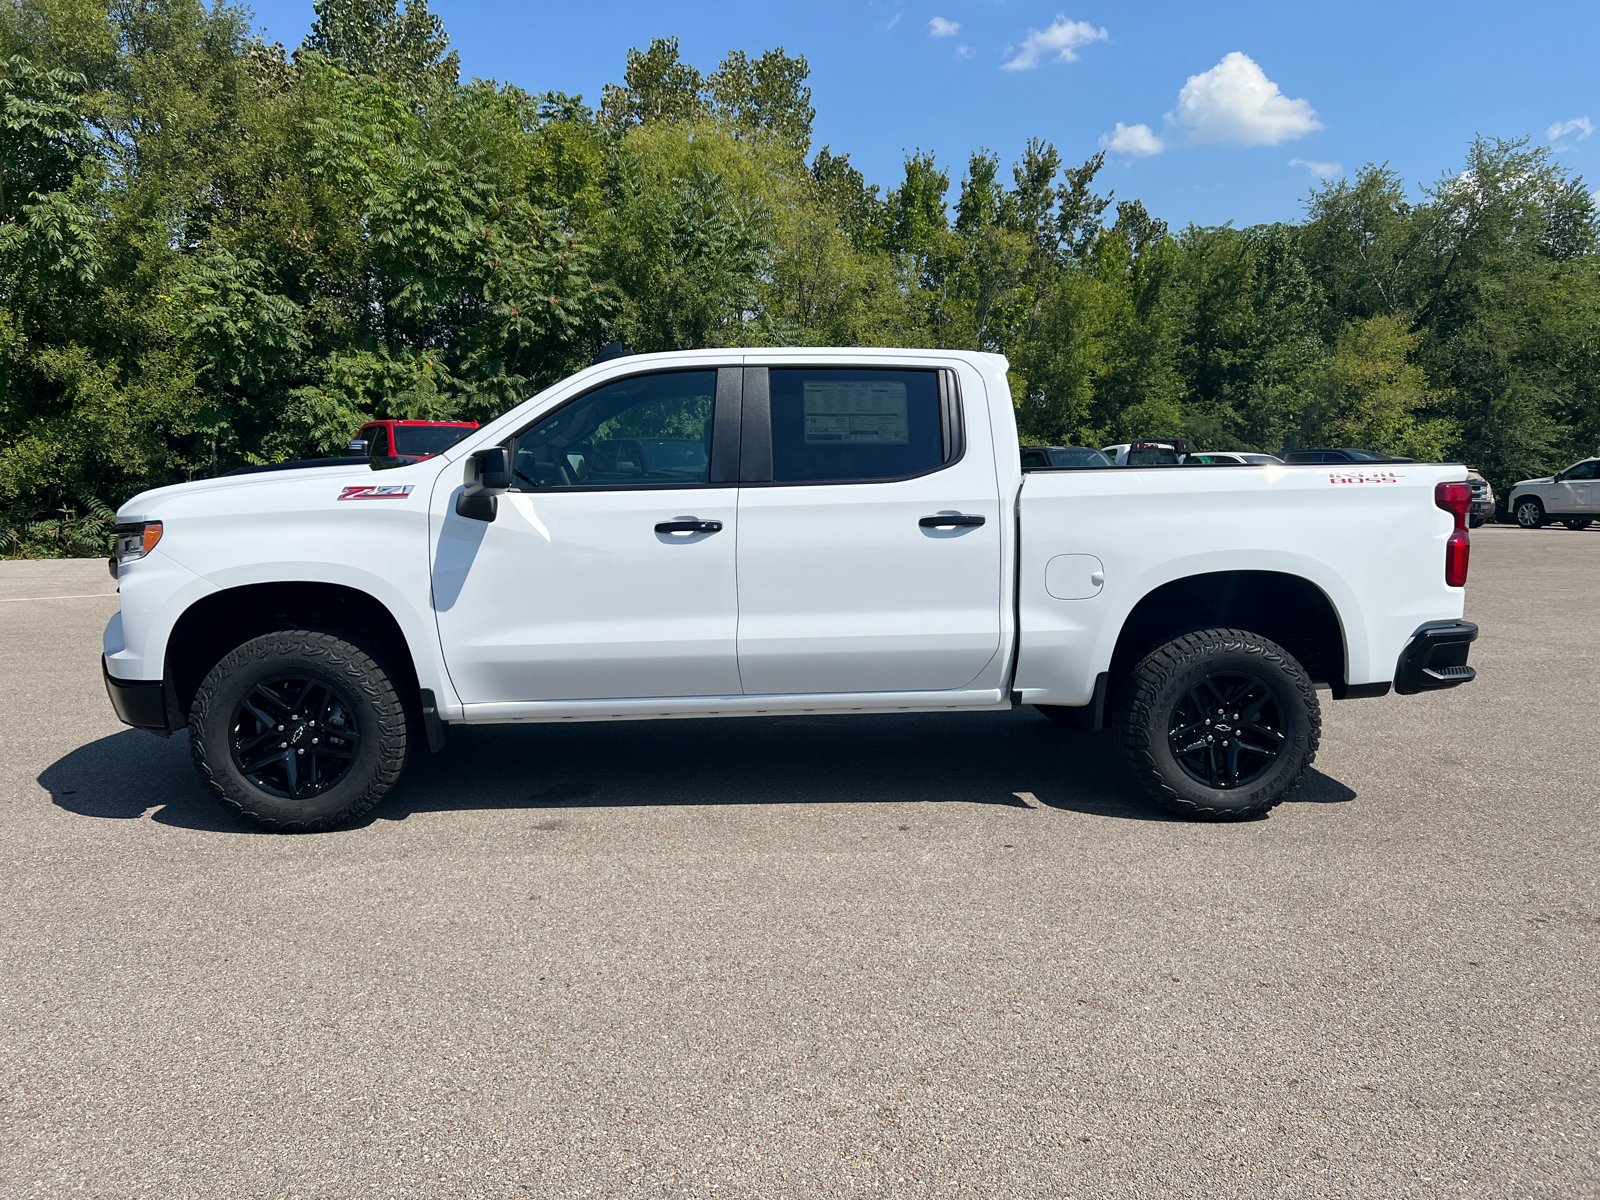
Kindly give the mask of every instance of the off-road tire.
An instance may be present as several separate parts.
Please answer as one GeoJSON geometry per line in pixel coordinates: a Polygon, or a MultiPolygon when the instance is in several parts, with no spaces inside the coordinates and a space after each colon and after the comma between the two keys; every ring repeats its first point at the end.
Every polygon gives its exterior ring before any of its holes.
{"type": "Polygon", "coordinates": [[[363,650],[332,635],[303,631],[284,631],[264,635],[235,648],[210,671],[195,695],[189,718],[191,758],[204,783],[223,805],[255,827],[274,832],[320,832],[341,826],[371,809],[397,782],[405,766],[408,747],[407,711],[387,673],[363,650]],[[349,699],[361,737],[353,762],[335,784],[317,795],[296,799],[278,796],[255,785],[236,765],[232,751],[233,722],[242,698],[261,681],[292,674],[328,683],[349,699]]]}
{"type": "Polygon", "coordinates": [[[1526,529],[1539,529],[1546,523],[1546,515],[1541,501],[1534,497],[1525,497],[1517,501],[1514,511],[1514,519],[1519,526],[1526,529]]]}
{"type": "Polygon", "coordinates": [[[1123,682],[1114,728],[1135,777],[1156,802],[1178,815],[1215,822],[1258,818],[1283,801],[1301,782],[1319,747],[1321,711],[1312,683],[1298,662],[1286,650],[1260,635],[1236,629],[1206,629],[1181,636],[1147,653],[1123,682]],[[1199,681],[1212,674],[1230,674],[1254,678],[1267,687],[1280,712],[1282,743],[1276,758],[1260,777],[1234,789],[1205,786],[1182,769],[1170,746],[1168,724],[1181,701],[1199,681]]]}
{"type": "Polygon", "coordinates": [[[1563,518],[1562,523],[1568,530],[1575,531],[1581,531],[1587,529],[1591,522],[1590,518],[1563,518]]]}

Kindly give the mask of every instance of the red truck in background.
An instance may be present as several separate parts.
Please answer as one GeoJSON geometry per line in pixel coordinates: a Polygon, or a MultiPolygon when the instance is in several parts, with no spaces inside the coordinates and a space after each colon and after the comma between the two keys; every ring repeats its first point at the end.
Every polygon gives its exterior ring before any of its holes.
{"type": "Polygon", "coordinates": [[[461,422],[386,419],[371,421],[363,425],[356,435],[356,440],[365,444],[358,449],[352,443],[352,451],[380,458],[403,457],[421,460],[431,457],[447,449],[480,425],[477,421],[461,422]]]}

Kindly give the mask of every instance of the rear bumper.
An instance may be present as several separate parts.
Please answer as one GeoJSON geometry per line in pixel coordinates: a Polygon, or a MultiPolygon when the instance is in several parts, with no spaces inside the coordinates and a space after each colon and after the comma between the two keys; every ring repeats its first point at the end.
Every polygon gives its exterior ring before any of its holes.
{"type": "Polygon", "coordinates": [[[1458,620],[1430,622],[1418,628],[1397,661],[1394,688],[1397,694],[1406,695],[1455,687],[1475,679],[1475,670],[1466,664],[1470,644],[1478,636],[1478,628],[1474,623],[1458,620]]]}
{"type": "Polygon", "coordinates": [[[166,737],[170,736],[168,700],[164,681],[123,680],[111,676],[103,656],[102,669],[108,694],[114,713],[125,724],[166,737]]]}

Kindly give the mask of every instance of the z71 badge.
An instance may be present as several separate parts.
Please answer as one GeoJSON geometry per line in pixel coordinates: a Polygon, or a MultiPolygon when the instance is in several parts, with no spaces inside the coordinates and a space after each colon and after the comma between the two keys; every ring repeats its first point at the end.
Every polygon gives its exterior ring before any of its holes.
{"type": "Polygon", "coordinates": [[[345,486],[337,499],[341,501],[358,500],[388,500],[405,498],[413,491],[414,484],[384,485],[345,486]]]}

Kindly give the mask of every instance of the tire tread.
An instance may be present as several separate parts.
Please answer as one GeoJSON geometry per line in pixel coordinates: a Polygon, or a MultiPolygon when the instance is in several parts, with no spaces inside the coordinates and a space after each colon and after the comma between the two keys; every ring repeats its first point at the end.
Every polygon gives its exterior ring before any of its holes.
{"type": "Polygon", "coordinates": [[[1175,814],[1195,819],[1219,822],[1249,820],[1263,815],[1282,802],[1300,785],[1320,744],[1321,712],[1314,688],[1295,658],[1275,642],[1241,629],[1212,628],[1185,634],[1150,651],[1135,667],[1123,686],[1124,697],[1115,722],[1116,735],[1136,779],[1158,803],[1175,814]],[[1264,660],[1282,668],[1294,683],[1305,706],[1309,722],[1306,746],[1293,748],[1303,759],[1287,787],[1261,802],[1240,808],[1224,808],[1202,804],[1181,796],[1162,775],[1148,746],[1150,736],[1163,736],[1153,708],[1165,678],[1218,651],[1260,654],[1264,660]]]}
{"type": "Polygon", "coordinates": [[[232,650],[207,674],[192,703],[189,721],[189,738],[192,762],[210,792],[221,804],[252,825],[273,832],[322,832],[336,828],[369,811],[400,779],[407,757],[407,718],[403,701],[385,671],[365,651],[333,635],[306,631],[284,631],[260,636],[232,650]],[[310,820],[290,822],[260,808],[252,796],[233,787],[220,764],[214,765],[202,732],[210,707],[227,678],[261,660],[287,654],[320,661],[346,686],[365,695],[379,714],[378,738],[380,747],[377,767],[362,789],[335,812],[310,820]]]}

